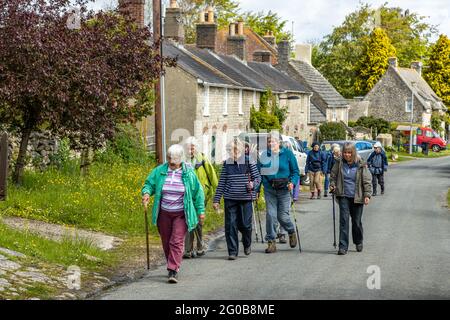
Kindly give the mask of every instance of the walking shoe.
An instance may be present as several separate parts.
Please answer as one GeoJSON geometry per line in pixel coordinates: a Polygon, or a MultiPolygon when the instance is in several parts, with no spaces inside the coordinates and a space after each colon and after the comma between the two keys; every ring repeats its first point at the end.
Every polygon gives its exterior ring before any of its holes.
{"type": "Polygon", "coordinates": [[[193,258],[192,252],[186,252],[185,254],[184,252],[183,259],[189,259],[193,258]]]}
{"type": "Polygon", "coordinates": [[[381,193],[381,195],[384,195],[384,190],[382,190],[381,193]]]}
{"type": "Polygon", "coordinates": [[[169,273],[168,278],[168,282],[171,283],[178,283],[178,278],[177,280],[178,274],[176,271],[172,270],[170,270],[169,273]]]}
{"type": "Polygon", "coordinates": [[[285,234],[280,234],[279,237],[279,242],[280,244],[284,244],[287,243],[286,236],[285,234]]]}
{"type": "Polygon", "coordinates": [[[318,190],[317,195],[317,199],[321,199],[321,192],[322,191],[318,190]]]}
{"type": "Polygon", "coordinates": [[[356,248],[357,252],[361,252],[363,249],[363,244],[362,243],[357,245],[356,244],[356,248]]]}
{"type": "Polygon", "coordinates": [[[375,192],[371,195],[373,196],[377,196],[377,193],[375,192]]]}
{"type": "Polygon", "coordinates": [[[324,197],[328,197],[328,193],[326,192],[324,192],[324,197]]]}
{"type": "Polygon", "coordinates": [[[244,252],[246,256],[247,254],[247,256],[251,254],[251,247],[247,247],[249,248],[244,248],[244,252]]]}
{"type": "Polygon", "coordinates": [[[269,240],[268,243],[268,247],[265,249],[265,253],[275,253],[276,251],[276,244],[275,240],[269,240]]]}
{"type": "Polygon", "coordinates": [[[314,192],[311,192],[311,194],[310,199],[314,199],[314,192]]]}
{"type": "Polygon", "coordinates": [[[347,253],[347,251],[343,249],[339,249],[337,254],[340,255],[346,255],[347,253]]]}
{"type": "Polygon", "coordinates": [[[295,231],[294,233],[290,234],[289,235],[289,243],[291,248],[295,248],[297,244],[297,239],[295,231]]]}
{"type": "Polygon", "coordinates": [[[228,260],[236,260],[237,258],[238,257],[234,255],[230,255],[229,257],[228,255],[228,260]]]}

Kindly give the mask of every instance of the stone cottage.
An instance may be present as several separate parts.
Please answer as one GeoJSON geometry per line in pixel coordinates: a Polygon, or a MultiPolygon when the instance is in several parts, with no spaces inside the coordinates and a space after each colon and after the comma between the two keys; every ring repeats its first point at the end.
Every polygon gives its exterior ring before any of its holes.
{"type": "Polygon", "coordinates": [[[422,66],[421,62],[413,62],[410,68],[403,68],[398,66],[397,58],[393,57],[389,59],[389,65],[387,70],[380,80],[364,98],[361,103],[356,103],[351,106],[358,109],[352,113],[359,115],[373,116],[377,118],[382,118],[388,121],[403,122],[409,123],[411,120],[411,97],[413,97],[413,117],[412,121],[423,126],[430,126],[431,115],[434,110],[442,114],[446,109],[442,101],[421,76],[422,66]]]}

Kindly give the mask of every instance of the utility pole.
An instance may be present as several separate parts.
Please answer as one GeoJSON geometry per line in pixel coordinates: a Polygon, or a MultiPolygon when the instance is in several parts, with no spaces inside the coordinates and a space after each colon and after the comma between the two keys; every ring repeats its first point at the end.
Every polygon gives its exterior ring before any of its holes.
{"type": "MultiPolygon", "coordinates": [[[[164,152],[163,142],[164,138],[163,123],[163,103],[163,98],[161,94],[161,90],[163,82],[160,75],[160,79],[156,82],[154,87],[155,93],[155,143],[156,159],[159,164],[163,163],[165,161],[164,152]]],[[[154,41],[159,41],[160,47],[160,54],[162,57],[162,9],[161,11],[162,5],[161,0],[153,0],[153,7],[152,5],[153,13],[153,35],[154,41]]],[[[162,60],[161,62],[161,68],[163,65],[162,60]]]]}
{"type": "Polygon", "coordinates": [[[7,179],[8,159],[8,141],[7,137],[8,137],[6,133],[0,133],[0,201],[2,201],[6,200],[7,190],[7,179]]]}

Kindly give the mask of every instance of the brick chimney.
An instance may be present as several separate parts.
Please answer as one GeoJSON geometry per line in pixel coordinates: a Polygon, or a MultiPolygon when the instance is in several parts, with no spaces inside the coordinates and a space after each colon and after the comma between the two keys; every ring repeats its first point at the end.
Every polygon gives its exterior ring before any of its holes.
{"type": "Polygon", "coordinates": [[[417,74],[418,72],[420,76],[422,72],[422,66],[423,66],[422,62],[418,61],[415,61],[411,63],[411,69],[412,69],[416,70],[417,74]]]}
{"type": "Polygon", "coordinates": [[[164,32],[165,37],[172,39],[180,43],[184,43],[184,27],[182,21],[182,11],[178,6],[176,0],[170,0],[170,6],[166,10],[165,21],[164,32]]]}
{"type": "Polygon", "coordinates": [[[217,25],[214,19],[214,11],[212,7],[209,7],[207,11],[207,18],[205,22],[205,12],[201,12],[199,21],[196,26],[197,36],[196,44],[198,48],[205,48],[214,51],[216,50],[217,34],[217,25]]]}
{"type": "Polygon", "coordinates": [[[144,22],[145,0],[119,0],[119,11],[122,15],[126,15],[130,16],[135,23],[141,28],[145,27],[144,22]]]}
{"type": "Polygon", "coordinates": [[[276,41],[275,36],[274,36],[272,31],[268,31],[270,32],[265,33],[267,34],[262,38],[267,42],[273,47],[275,47],[276,43],[276,41]]]}
{"type": "Polygon", "coordinates": [[[398,66],[398,62],[397,57],[390,57],[389,56],[388,61],[389,66],[394,67],[392,68],[397,69],[398,66]]]}
{"type": "Polygon", "coordinates": [[[279,64],[281,70],[283,71],[287,71],[290,56],[291,48],[290,42],[286,40],[285,40],[278,42],[278,66],[279,64]]]}
{"type": "Polygon", "coordinates": [[[246,37],[244,33],[244,22],[240,20],[237,24],[237,34],[234,32],[236,31],[234,23],[230,24],[229,30],[229,34],[227,40],[227,55],[233,55],[237,56],[240,60],[246,60],[246,37]]]}
{"type": "Polygon", "coordinates": [[[253,61],[256,62],[260,62],[272,64],[272,55],[270,51],[255,51],[253,54],[253,61]]]}
{"type": "Polygon", "coordinates": [[[311,44],[296,44],[295,47],[295,59],[298,60],[306,62],[311,65],[312,48],[311,44]]]}

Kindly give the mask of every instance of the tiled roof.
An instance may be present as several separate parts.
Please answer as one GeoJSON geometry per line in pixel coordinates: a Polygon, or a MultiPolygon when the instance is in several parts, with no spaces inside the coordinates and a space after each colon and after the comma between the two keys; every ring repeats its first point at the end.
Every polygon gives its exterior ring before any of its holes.
{"type": "Polygon", "coordinates": [[[163,49],[163,54],[168,57],[177,58],[177,65],[190,74],[199,79],[212,84],[225,85],[235,86],[239,84],[221,73],[213,68],[210,67],[199,59],[189,53],[187,50],[177,46],[169,42],[164,42],[163,49]]]}
{"type": "Polygon", "coordinates": [[[310,105],[310,110],[309,123],[321,123],[326,122],[326,118],[325,114],[322,113],[319,108],[317,108],[312,102],[310,105]]]}
{"type": "Polygon", "coordinates": [[[414,91],[416,95],[422,102],[425,108],[426,104],[425,101],[429,101],[433,110],[445,110],[445,107],[442,101],[428,84],[421,76],[418,72],[413,69],[407,68],[402,68],[398,67],[400,68],[395,69],[408,86],[414,91]]]}
{"type": "Polygon", "coordinates": [[[280,91],[303,92],[309,92],[305,86],[294,80],[284,73],[278,70],[274,67],[268,63],[252,62],[248,62],[248,66],[254,70],[262,76],[267,84],[269,86],[275,91],[280,91]]]}
{"type": "Polygon", "coordinates": [[[337,91],[320,72],[307,62],[296,60],[290,60],[289,63],[299,74],[305,81],[306,83],[316,95],[320,96],[325,102],[328,106],[344,107],[348,105],[347,100],[337,92],[337,91]]]}

